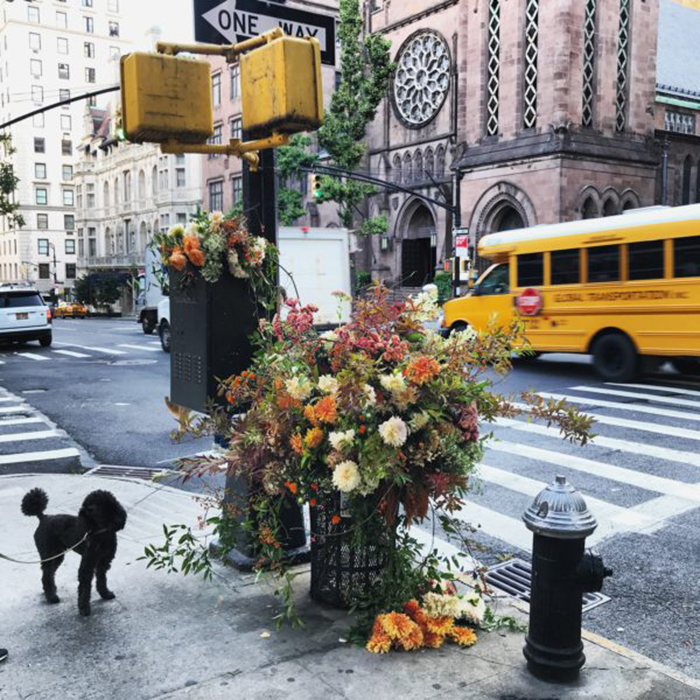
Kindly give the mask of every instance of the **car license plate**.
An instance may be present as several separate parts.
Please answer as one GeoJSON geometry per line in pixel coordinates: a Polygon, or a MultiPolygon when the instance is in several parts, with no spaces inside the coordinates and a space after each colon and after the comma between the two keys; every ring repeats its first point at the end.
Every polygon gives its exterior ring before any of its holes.
{"type": "Polygon", "coordinates": [[[17,313],[16,316],[17,320],[27,320],[29,316],[28,313],[17,313]]]}

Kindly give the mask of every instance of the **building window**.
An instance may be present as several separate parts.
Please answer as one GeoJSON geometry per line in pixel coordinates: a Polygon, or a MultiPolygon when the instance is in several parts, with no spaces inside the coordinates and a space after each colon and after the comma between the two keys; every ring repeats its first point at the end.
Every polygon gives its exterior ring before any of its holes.
{"type": "Polygon", "coordinates": [[[214,107],[220,106],[221,102],[221,72],[213,73],[211,77],[212,93],[212,101],[214,107]]]}
{"type": "Polygon", "coordinates": [[[49,239],[38,239],[38,255],[49,256],[49,239]]]}
{"type": "MultiPolygon", "coordinates": [[[[213,126],[213,135],[209,140],[209,144],[214,145],[222,145],[222,124],[218,124],[213,126]]],[[[216,154],[209,154],[207,159],[214,159],[220,157],[216,154]]]]}
{"type": "Polygon", "coordinates": [[[60,28],[67,28],[68,23],[67,20],[67,13],[62,11],[56,11],[56,25],[60,28]]]}
{"type": "Polygon", "coordinates": [[[64,215],[64,230],[72,232],[75,228],[75,215],[64,215]]]}
{"type": "Polygon", "coordinates": [[[47,177],[47,169],[45,163],[35,163],[35,179],[45,180],[47,177]]]}
{"type": "Polygon", "coordinates": [[[70,115],[66,114],[62,114],[60,120],[61,127],[62,131],[70,131],[72,127],[72,120],[70,115]]]}
{"type": "Polygon", "coordinates": [[[82,0],[82,6],[87,7],[93,7],[93,0],[82,0]]]}
{"type": "Polygon", "coordinates": [[[108,0],[108,11],[116,13],[119,12],[119,0],[108,0]]]}
{"type": "Polygon", "coordinates": [[[86,58],[95,58],[95,44],[91,42],[84,42],[84,54],[86,58]]]}
{"type": "Polygon", "coordinates": [[[37,59],[30,59],[30,72],[32,76],[38,78],[42,76],[42,61],[37,59]]]}
{"type": "Polygon", "coordinates": [[[94,33],[94,19],[91,17],[84,17],[84,21],[85,31],[87,33],[94,33]]]}
{"type": "Polygon", "coordinates": [[[537,88],[538,68],[539,0],[526,0],[525,25],[524,83],[523,96],[523,124],[525,128],[535,128],[537,121],[537,88]]]}
{"type": "Polygon", "coordinates": [[[120,37],[120,32],[119,23],[115,21],[110,21],[108,24],[108,32],[110,37],[120,37]]]}
{"type": "Polygon", "coordinates": [[[96,69],[91,67],[85,68],[85,77],[86,83],[93,84],[96,82],[96,69]]]}
{"type": "Polygon", "coordinates": [[[42,230],[47,230],[49,226],[48,225],[48,214],[39,213],[37,216],[37,229],[42,230]]]}
{"type": "Polygon", "coordinates": [[[223,211],[223,181],[219,180],[219,181],[209,183],[209,211],[223,211]]]}
{"type": "Polygon", "coordinates": [[[31,86],[31,94],[33,103],[37,105],[43,105],[43,87],[39,86],[31,86]]]}
{"type": "MultiPolygon", "coordinates": [[[[59,89],[59,100],[62,102],[66,102],[70,100],[71,94],[69,89],[59,89]]],[[[67,104],[62,107],[64,109],[70,109],[70,105],[67,104]]]]}
{"type": "Polygon", "coordinates": [[[682,205],[691,204],[691,184],[692,162],[692,157],[689,155],[684,159],[682,181],[682,205]]]}
{"type": "Polygon", "coordinates": [[[188,224],[187,223],[187,214],[185,213],[177,213],[176,217],[177,224],[184,225],[188,224]]]}
{"type": "Polygon", "coordinates": [[[29,44],[30,48],[34,51],[40,51],[42,46],[41,39],[41,35],[37,33],[31,32],[29,34],[29,44]]]}
{"type": "Polygon", "coordinates": [[[68,39],[60,37],[57,40],[57,50],[59,54],[67,55],[69,52],[69,48],[68,39]]]}
{"type": "Polygon", "coordinates": [[[584,23],[583,72],[582,109],[582,125],[588,127],[593,126],[594,110],[596,61],[596,20],[597,0],[586,0],[584,23]]]}
{"type": "Polygon", "coordinates": [[[66,156],[70,156],[73,152],[72,145],[72,141],[68,139],[62,139],[62,155],[66,156]]]}
{"type": "Polygon", "coordinates": [[[86,205],[89,210],[93,210],[96,206],[96,201],[95,188],[94,184],[86,184],[86,205]]]}
{"type": "Polygon", "coordinates": [[[238,99],[240,95],[240,65],[237,63],[231,65],[230,70],[230,99],[233,100],[238,99]]]}
{"type": "Polygon", "coordinates": [[[39,8],[31,5],[27,7],[28,19],[29,22],[39,24],[40,22],[40,15],[39,8]]]}
{"type": "Polygon", "coordinates": [[[617,42],[616,103],[616,129],[619,133],[625,130],[627,119],[629,76],[630,22],[630,0],[620,0],[620,13],[617,42]]]}
{"type": "Polygon", "coordinates": [[[242,139],[242,118],[235,118],[230,120],[230,137],[234,139],[242,139]]]}
{"type": "Polygon", "coordinates": [[[70,69],[69,64],[59,63],[58,66],[58,75],[59,79],[63,79],[67,80],[70,79],[70,69]]]}
{"type": "Polygon", "coordinates": [[[176,188],[182,188],[186,187],[186,169],[183,167],[176,167],[176,188]]]}
{"type": "Polygon", "coordinates": [[[500,66],[500,0],[490,0],[489,5],[488,34],[487,92],[486,117],[486,130],[488,135],[493,136],[498,135],[499,117],[500,66]]]}
{"type": "MultiPolygon", "coordinates": [[[[90,257],[95,257],[97,253],[97,243],[96,238],[90,237],[88,240],[88,253],[90,257]]],[[[94,233],[94,228],[89,230],[94,233]]]]}
{"type": "Polygon", "coordinates": [[[34,149],[35,153],[45,153],[45,138],[34,138],[34,149]]]}
{"type": "MultiPolygon", "coordinates": [[[[76,279],[76,263],[66,263],[65,267],[66,273],[66,279],[70,279],[72,280],[76,279]]],[[[75,254],[75,250],[73,250],[73,254],[75,254]]],[[[70,241],[72,244],[75,241],[70,241]]],[[[66,241],[67,244],[69,241],[66,241]]]]}
{"type": "Polygon", "coordinates": [[[74,206],[75,203],[74,190],[70,189],[63,189],[62,196],[63,194],[63,202],[64,206],[74,206]]]}
{"type": "Polygon", "coordinates": [[[65,242],[65,253],[69,255],[74,255],[75,253],[75,240],[71,239],[66,239],[65,242]]]}
{"type": "Polygon", "coordinates": [[[83,239],[79,239],[78,242],[78,257],[83,258],[85,254],[85,244],[83,239]]]}
{"type": "Polygon", "coordinates": [[[45,263],[41,263],[38,267],[39,267],[39,279],[50,279],[50,268],[49,264],[45,263]]]}
{"type": "Polygon", "coordinates": [[[62,165],[62,177],[64,181],[73,181],[74,175],[73,166],[69,165],[62,165]]]}
{"type": "Polygon", "coordinates": [[[37,205],[48,205],[48,188],[36,188],[35,193],[35,200],[37,205]]]}
{"type": "Polygon", "coordinates": [[[231,181],[232,185],[232,201],[234,207],[242,202],[243,196],[243,182],[242,177],[233,177],[231,181]]]}
{"type": "Polygon", "coordinates": [[[664,116],[664,130],[686,134],[695,134],[695,115],[686,114],[671,110],[666,110],[664,116]]]}

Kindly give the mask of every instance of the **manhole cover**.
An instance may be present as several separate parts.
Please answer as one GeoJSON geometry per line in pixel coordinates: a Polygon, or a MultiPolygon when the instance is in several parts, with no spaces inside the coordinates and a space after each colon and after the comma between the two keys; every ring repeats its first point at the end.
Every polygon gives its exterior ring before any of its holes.
{"type": "Polygon", "coordinates": [[[161,475],[164,477],[177,476],[177,472],[173,470],[153,468],[110,465],[101,465],[88,471],[85,475],[93,475],[119,477],[137,478],[142,480],[151,481],[156,474],[161,475]]]}
{"type": "MultiPolygon", "coordinates": [[[[485,575],[486,581],[492,586],[516,598],[528,603],[530,602],[531,582],[531,563],[520,559],[512,559],[489,568],[485,575]]],[[[583,593],[583,613],[611,600],[601,593],[583,593]]]]}
{"type": "Polygon", "coordinates": [[[148,365],[157,364],[158,360],[142,360],[137,359],[133,360],[121,360],[111,361],[107,364],[114,366],[141,366],[148,365]]]}

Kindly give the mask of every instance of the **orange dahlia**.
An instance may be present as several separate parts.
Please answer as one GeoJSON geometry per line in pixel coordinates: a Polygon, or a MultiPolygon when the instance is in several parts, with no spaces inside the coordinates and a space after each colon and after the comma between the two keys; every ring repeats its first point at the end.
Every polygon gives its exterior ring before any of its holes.
{"type": "Polygon", "coordinates": [[[188,254],[190,261],[197,267],[202,267],[205,262],[205,255],[201,250],[197,249],[192,249],[188,254]]]}
{"type": "Polygon", "coordinates": [[[421,648],[424,644],[424,634],[418,625],[412,622],[411,623],[412,626],[409,632],[398,641],[398,644],[406,651],[410,651],[421,648]]]}
{"type": "Polygon", "coordinates": [[[433,649],[438,649],[442,647],[445,640],[445,636],[427,631],[423,633],[424,641],[424,646],[433,649]]]}
{"type": "Polygon", "coordinates": [[[393,612],[380,616],[382,627],[385,633],[389,635],[394,640],[399,640],[409,635],[413,630],[415,623],[405,614],[396,612],[393,612]]]}
{"type": "Polygon", "coordinates": [[[315,406],[315,414],[319,421],[328,424],[333,424],[337,418],[337,407],[336,402],[333,396],[329,395],[322,398],[315,406]]]}
{"type": "Polygon", "coordinates": [[[304,415],[307,420],[314,426],[318,426],[319,422],[316,413],[316,411],[313,405],[310,404],[305,407],[304,411],[304,415]]]}
{"type": "Polygon", "coordinates": [[[463,647],[469,647],[476,643],[477,637],[473,629],[469,627],[459,626],[454,626],[448,635],[452,641],[463,647]]]}
{"type": "Polygon", "coordinates": [[[171,267],[178,271],[181,271],[185,269],[187,263],[187,259],[183,253],[182,248],[178,246],[175,246],[171,254],[168,262],[171,267]]]}
{"type": "Polygon", "coordinates": [[[366,645],[366,650],[372,653],[388,653],[391,646],[391,640],[389,636],[382,632],[374,633],[366,645]]]}
{"type": "Polygon", "coordinates": [[[290,438],[290,445],[293,451],[299,455],[303,455],[304,448],[303,447],[303,441],[301,436],[297,434],[290,438]]]}
{"type": "Polygon", "coordinates": [[[428,630],[433,633],[444,636],[450,633],[454,626],[454,619],[450,617],[432,617],[426,616],[428,630]]]}
{"type": "Polygon", "coordinates": [[[426,356],[422,356],[417,359],[408,365],[404,373],[410,381],[416,384],[421,385],[426,383],[439,373],[440,369],[439,363],[433,358],[426,356]]]}
{"type": "Polygon", "coordinates": [[[322,442],[324,437],[324,431],[317,427],[315,427],[307,431],[305,438],[305,443],[306,447],[310,449],[314,449],[318,447],[322,442]]]}
{"type": "Polygon", "coordinates": [[[188,255],[194,250],[199,250],[200,246],[200,242],[198,237],[193,235],[186,235],[183,240],[184,250],[188,255]]]}

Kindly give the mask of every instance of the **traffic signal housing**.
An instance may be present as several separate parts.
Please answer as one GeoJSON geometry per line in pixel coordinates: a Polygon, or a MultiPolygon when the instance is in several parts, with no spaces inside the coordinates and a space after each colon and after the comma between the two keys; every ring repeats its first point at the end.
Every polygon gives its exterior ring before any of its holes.
{"type": "Polygon", "coordinates": [[[321,181],[321,175],[314,173],[311,176],[311,192],[313,199],[318,201],[323,196],[321,181]]]}

